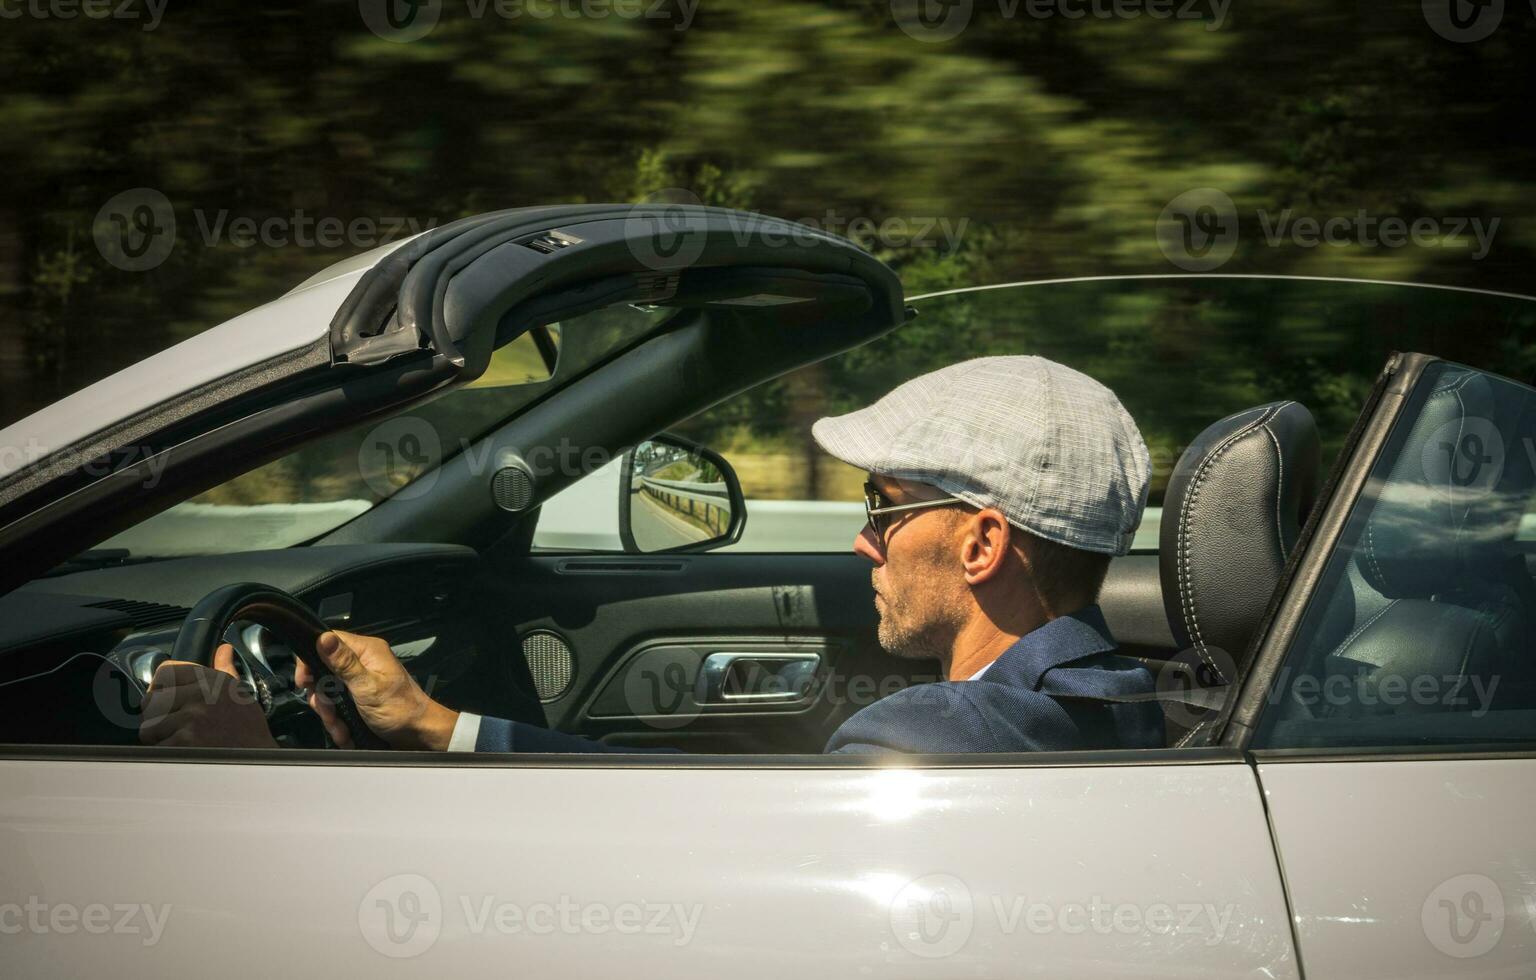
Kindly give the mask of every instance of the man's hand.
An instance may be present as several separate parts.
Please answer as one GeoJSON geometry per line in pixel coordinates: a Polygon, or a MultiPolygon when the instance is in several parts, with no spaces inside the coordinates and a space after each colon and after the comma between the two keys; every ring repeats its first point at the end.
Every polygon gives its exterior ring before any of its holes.
{"type": "MultiPolygon", "coordinates": [[[[383,639],[336,631],[321,634],[315,645],[321,660],[346,687],[366,725],[394,748],[446,751],[459,715],[430,698],[409,674],[383,639]]],[[[342,748],[352,748],[352,738],[324,688],[335,681],[323,684],[301,660],[296,667],[296,684],[311,689],[309,703],[322,719],[333,741],[342,748]]]]}
{"type": "Polygon", "coordinates": [[[233,647],[225,643],[216,650],[213,668],[177,661],[163,662],[155,672],[141,711],[140,740],[148,745],[248,748],[276,748],[277,744],[269,731],[264,714],[253,693],[238,680],[233,647]]]}

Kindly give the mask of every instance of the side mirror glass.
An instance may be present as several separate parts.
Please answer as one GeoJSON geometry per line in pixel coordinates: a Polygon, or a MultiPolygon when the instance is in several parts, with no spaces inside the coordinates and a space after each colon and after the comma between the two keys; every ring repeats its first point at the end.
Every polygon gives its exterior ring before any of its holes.
{"type": "Polygon", "coordinates": [[[720,455],[677,436],[663,434],[641,443],[625,455],[620,482],[620,537],[626,553],[647,553],[705,551],[738,541],[745,526],[746,514],[744,498],[735,472],[720,455]]]}

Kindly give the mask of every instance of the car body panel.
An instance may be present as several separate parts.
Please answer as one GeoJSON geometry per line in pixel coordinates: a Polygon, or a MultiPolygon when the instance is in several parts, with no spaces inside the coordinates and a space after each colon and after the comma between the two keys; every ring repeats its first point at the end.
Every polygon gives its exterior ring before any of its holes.
{"type": "Polygon", "coordinates": [[[10,856],[0,867],[5,900],[61,905],[147,905],[165,917],[153,945],[148,931],[85,936],[45,927],[6,937],[8,973],[159,978],[216,972],[223,978],[270,976],[280,963],[309,975],[472,976],[496,972],[568,976],[781,977],[922,976],[929,977],[1298,977],[1285,906],[1252,769],[1243,764],[941,769],[849,768],[486,767],[466,764],[372,767],[0,761],[0,831],[10,856]]]}
{"type": "Polygon", "coordinates": [[[1527,977],[1536,966],[1536,836],[1532,832],[1532,815],[1536,813],[1536,758],[1339,761],[1322,759],[1259,765],[1259,771],[1293,908],[1300,953],[1308,980],[1411,980],[1434,977],[1527,977]]]}

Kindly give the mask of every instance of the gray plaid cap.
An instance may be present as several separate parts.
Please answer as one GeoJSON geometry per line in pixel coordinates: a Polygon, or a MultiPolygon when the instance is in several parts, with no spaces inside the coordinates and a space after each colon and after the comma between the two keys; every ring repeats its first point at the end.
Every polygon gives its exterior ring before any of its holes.
{"type": "Polygon", "coordinates": [[[812,426],[812,435],[826,452],[854,466],[886,477],[927,483],[977,507],[999,509],[1013,525],[1045,539],[1092,552],[1122,555],[1128,552],[1148,498],[1150,455],[1136,424],[1111,390],[1076,370],[1037,356],[996,356],[961,362],[910,380],[866,408],[842,416],[822,418],[812,426]]]}

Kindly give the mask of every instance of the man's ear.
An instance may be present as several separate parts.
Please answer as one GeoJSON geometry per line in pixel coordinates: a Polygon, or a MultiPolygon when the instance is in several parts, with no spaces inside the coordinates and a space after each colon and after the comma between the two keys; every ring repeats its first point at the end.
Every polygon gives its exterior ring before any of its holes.
{"type": "Polygon", "coordinates": [[[974,586],[990,580],[1003,571],[1011,550],[1011,528],[1003,514],[995,508],[985,508],[969,516],[962,525],[959,541],[961,561],[967,584],[974,586]]]}

